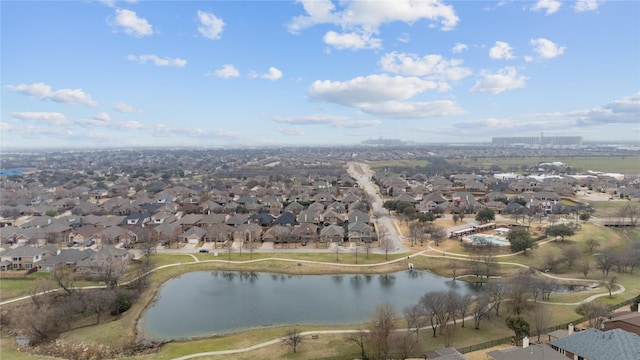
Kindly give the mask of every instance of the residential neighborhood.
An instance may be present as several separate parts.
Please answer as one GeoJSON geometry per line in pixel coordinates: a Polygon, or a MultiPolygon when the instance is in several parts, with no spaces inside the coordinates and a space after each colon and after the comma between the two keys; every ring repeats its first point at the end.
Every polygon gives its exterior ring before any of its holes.
{"type": "MultiPolygon", "coordinates": [[[[544,285],[541,275],[553,277],[559,267],[570,270],[577,257],[564,249],[560,255],[536,250],[536,259],[526,259],[528,253],[545,244],[565,244],[564,238],[585,227],[592,230],[596,227],[633,234],[639,221],[640,175],[577,169],[563,162],[528,162],[518,167],[497,162],[488,166],[467,165],[479,152],[494,157],[503,152],[501,148],[476,148],[438,147],[427,150],[420,148],[390,148],[211,150],[97,150],[7,155],[7,163],[19,170],[1,178],[0,276],[18,280],[37,272],[54,280],[70,303],[82,302],[81,315],[92,314],[98,326],[108,313],[100,299],[119,306],[111,312],[112,322],[136,300],[144,288],[155,255],[168,262],[173,256],[186,256],[195,263],[212,264],[249,254],[274,254],[291,258],[329,255],[338,268],[346,255],[359,267],[358,256],[377,255],[381,263],[361,266],[403,266],[414,272],[414,257],[450,259],[445,268],[453,272],[452,290],[458,268],[472,283],[487,284],[487,290],[479,290],[472,299],[476,329],[495,312],[506,293],[489,298],[493,287],[491,279],[504,277],[505,287],[515,292],[519,284],[550,296],[560,284],[544,285]],[[524,272],[498,270],[496,256],[525,256],[524,272]],[[517,249],[509,234],[523,230],[532,243],[517,249]],[[497,236],[512,250],[500,250],[474,235],[497,236]],[[82,295],[74,291],[73,281],[86,281],[99,290],[82,295]],[[407,160],[428,163],[424,166],[402,166],[407,160]],[[548,231],[559,226],[571,229],[566,233],[548,231]],[[597,212],[593,205],[614,211],[597,212]]],[[[601,359],[604,353],[631,359],[627,351],[638,346],[637,312],[598,314],[598,326],[581,331],[570,327],[565,331],[545,329],[542,342],[516,335],[507,348],[485,350],[488,359],[567,358],[601,359]],[[584,343],[597,343],[601,338],[613,340],[586,350],[584,343]]],[[[605,242],[583,240],[592,249],[583,256],[595,258],[595,264],[580,265],[586,280],[590,270],[603,270],[603,282],[589,285],[589,289],[608,289],[610,295],[625,292],[615,277],[606,277],[609,270],[628,277],[638,265],[637,241],[631,239],[629,254],[609,251],[605,242]]],[[[424,352],[428,358],[465,359],[469,349],[448,347],[424,352]]],[[[549,157],[585,156],[585,149],[539,149],[549,157]]],[[[446,338],[447,323],[432,322],[433,333],[446,338]]],[[[636,154],[604,148],[597,151],[601,157],[636,154]]],[[[41,332],[19,341],[27,345],[47,338],[41,332]]],[[[470,314],[447,307],[447,320],[470,314]]],[[[436,319],[438,310],[420,310],[420,316],[436,319]]],[[[67,312],[63,296],[51,300],[67,312]]],[[[427,309],[426,299],[428,292],[417,304],[427,309]]],[[[407,309],[402,310],[410,329],[411,324],[407,309]]],[[[308,266],[298,259],[296,269],[308,266]]],[[[435,265],[443,277],[443,265],[435,265]]],[[[184,266],[182,261],[166,266],[184,266]]],[[[532,290],[534,304],[538,293],[532,290]]],[[[430,269],[428,261],[421,268],[430,269]]],[[[222,273],[232,279],[231,272],[222,273]]]]}

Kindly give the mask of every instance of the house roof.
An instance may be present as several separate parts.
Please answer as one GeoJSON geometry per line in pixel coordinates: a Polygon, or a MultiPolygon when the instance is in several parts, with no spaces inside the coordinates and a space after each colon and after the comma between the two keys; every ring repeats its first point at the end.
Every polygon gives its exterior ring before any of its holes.
{"type": "Polygon", "coordinates": [[[42,255],[50,250],[45,249],[28,246],[20,246],[13,249],[11,249],[2,254],[2,257],[30,257],[42,255]]]}
{"type": "Polygon", "coordinates": [[[630,311],[617,313],[612,314],[612,316],[609,320],[605,321],[605,327],[608,322],[621,322],[626,323],[632,325],[636,327],[640,327],[640,312],[635,312],[630,311]]]}
{"type": "Polygon", "coordinates": [[[548,343],[587,359],[592,360],[607,360],[611,359],[622,360],[638,360],[640,357],[640,336],[624,330],[616,329],[605,331],[594,329],[588,329],[578,332],[564,338],[554,340],[548,343]]]}
{"type": "Polygon", "coordinates": [[[520,347],[511,347],[504,349],[487,352],[486,354],[490,359],[499,360],[519,360],[523,359],[532,360],[567,360],[566,356],[546,345],[540,344],[532,345],[526,348],[520,347]]]}
{"type": "Polygon", "coordinates": [[[58,254],[50,258],[43,261],[42,264],[44,266],[49,265],[53,265],[61,263],[75,263],[88,257],[94,254],[93,251],[82,251],[75,249],[61,249],[58,254]]]}
{"type": "Polygon", "coordinates": [[[274,224],[278,225],[279,224],[295,224],[296,218],[296,217],[293,213],[289,212],[284,212],[274,220],[274,224]]]}

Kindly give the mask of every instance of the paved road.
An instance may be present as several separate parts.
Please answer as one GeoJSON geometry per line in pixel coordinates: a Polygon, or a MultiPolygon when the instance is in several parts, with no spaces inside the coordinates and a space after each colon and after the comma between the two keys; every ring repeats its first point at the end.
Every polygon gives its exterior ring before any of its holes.
{"type": "Polygon", "coordinates": [[[390,240],[391,244],[389,248],[389,253],[401,253],[409,251],[409,248],[402,244],[403,237],[396,225],[395,217],[394,219],[383,206],[384,201],[376,186],[371,180],[373,172],[368,165],[361,163],[350,162],[347,169],[348,173],[357,180],[360,186],[368,195],[374,220],[376,221],[379,228],[382,228],[386,239],[390,240]]]}

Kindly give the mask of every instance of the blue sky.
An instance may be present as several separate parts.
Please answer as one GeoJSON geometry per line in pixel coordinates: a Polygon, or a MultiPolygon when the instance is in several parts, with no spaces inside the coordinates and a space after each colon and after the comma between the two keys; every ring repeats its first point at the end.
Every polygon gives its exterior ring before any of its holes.
{"type": "Polygon", "coordinates": [[[310,1],[1,1],[1,109],[0,129],[2,148],[75,147],[325,145],[353,144],[380,137],[419,142],[484,142],[495,136],[561,135],[583,136],[585,140],[638,140],[640,136],[640,2],[634,1],[422,1],[310,1]]]}

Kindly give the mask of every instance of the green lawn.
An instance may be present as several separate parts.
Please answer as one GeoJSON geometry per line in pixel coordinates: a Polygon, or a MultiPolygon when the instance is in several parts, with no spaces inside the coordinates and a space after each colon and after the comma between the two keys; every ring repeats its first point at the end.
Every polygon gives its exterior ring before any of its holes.
{"type": "Polygon", "coordinates": [[[614,172],[626,174],[640,174],[640,158],[636,157],[561,157],[544,158],[538,157],[503,157],[497,158],[493,157],[485,158],[477,158],[447,159],[447,161],[455,164],[472,167],[476,167],[482,170],[489,170],[494,164],[506,170],[512,169],[519,170],[522,165],[529,167],[542,162],[552,162],[559,161],[574,169],[577,172],[597,171],[608,172],[614,172]]]}

